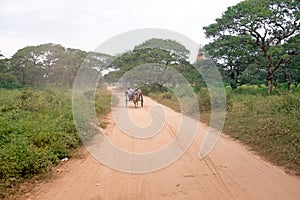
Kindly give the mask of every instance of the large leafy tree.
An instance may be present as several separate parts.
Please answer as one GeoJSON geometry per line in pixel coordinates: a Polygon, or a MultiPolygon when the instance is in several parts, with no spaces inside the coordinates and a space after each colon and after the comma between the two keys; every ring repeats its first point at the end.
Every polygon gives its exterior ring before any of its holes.
{"type": "Polygon", "coordinates": [[[19,50],[14,54],[10,60],[11,60],[11,69],[13,74],[17,77],[18,81],[22,83],[23,86],[30,85],[34,85],[38,82],[40,78],[39,73],[40,75],[39,70],[37,62],[38,62],[32,52],[33,52],[34,48],[33,46],[28,46],[19,50]]]}
{"type": "Polygon", "coordinates": [[[28,46],[19,50],[12,56],[11,61],[11,67],[12,71],[16,76],[22,84],[23,86],[28,85],[39,85],[43,83],[49,83],[51,74],[57,62],[62,56],[66,49],[60,45],[52,44],[43,44],[36,46],[28,46]]]}
{"type": "Polygon", "coordinates": [[[283,45],[292,37],[299,34],[300,29],[299,22],[300,24],[299,0],[246,0],[232,7],[230,7],[223,13],[222,17],[216,20],[216,22],[204,28],[206,36],[215,40],[224,39],[226,40],[226,36],[242,36],[251,37],[251,40],[240,40],[241,43],[252,45],[262,52],[267,63],[266,69],[268,74],[267,75],[268,88],[271,93],[273,89],[273,79],[275,71],[279,69],[291,55],[283,45]]]}
{"type": "MultiPolygon", "coordinates": [[[[118,81],[122,76],[122,81],[124,85],[133,85],[133,83],[137,83],[142,84],[141,81],[144,83],[149,82],[156,83],[160,89],[167,81],[165,78],[164,73],[167,68],[168,67],[176,64],[180,62],[178,61],[174,55],[167,50],[156,48],[138,48],[123,54],[114,61],[110,66],[116,70],[111,72],[105,77],[107,80],[118,81]],[[138,70],[132,70],[136,67],[145,65],[146,64],[151,64],[155,70],[146,72],[144,71],[143,76],[139,75],[138,70]],[[153,73],[160,72],[160,76],[154,76],[153,73]],[[147,73],[153,75],[151,76],[146,76],[147,73]]],[[[149,70],[150,70],[150,65],[146,65],[148,66],[142,70],[149,70]]],[[[140,71],[143,69],[139,67],[140,71]]]]}
{"type": "Polygon", "coordinates": [[[66,48],[59,57],[59,58],[56,62],[49,75],[49,82],[66,86],[72,87],[78,70],[87,54],[86,52],[78,49],[66,48]]]}
{"type": "Polygon", "coordinates": [[[112,60],[112,56],[95,52],[86,52],[79,49],[66,48],[58,44],[48,43],[50,44],[43,44],[35,46],[28,46],[19,50],[13,55],[11,59],[3,59],[0,55],[0,81],[3,81],[3,72],[7,76],[6,71],[10,72],[10,79],[14,78],[13,81],[22,83],[23,86],[30,85],[53,84],[51,85],[67,86],[72,87],[77,74],[80,69],[90,74],[85,78],[90,79],[89,75],[97,77],[102,76],[103,72],[108,68],[108,63],[112,60]]]}
{"type": "MultiPolygon", "coordinates": [[[[17,78],[22,84],[24,86],[29,85],[52,84],[71,87],[74,81],[78,70],[87,55],[87,52],[77,49],[66,48],[60,45],[59,44],[44,44],[36,46],[28,46],[19,50],[14,54],[10,60],[10,69],[17,78]]],[[[93,67],[95,67],[95,62],[93,62],[93,67]]]]}
{"type": "Polygon", "coordinates": [[[261,55],[253,45],[249,44],[244,44],[240,42],[243,41],[251,40],[251,38],[246,36],[240,36],[226,35],[204,46],[205,51],[209,54],[216,63],[220,70],[223,76],[224,81],[228,83],[234,90],[238,86],[246,83],[250,83],[254,80],[249,80],[249,78],[257,80],[257,77],[261,75],[263,71],[260,67],[263,60],[261,55]]]}
{"type": "Polygon", "coordinates": [[[300,82],[300,34],[299,34],[294,37],[290,38],[283,46],[283,48],[285,48],[289,55],[293,55],[294,56],[290,56],[288,60],[284,63],[282,67],[279,71],[278,75],[276,75],[276,79],[278,79],[277,83],[278,82],[282,83],[283,82],[287,83],[287,86],[289,90],[291,86],[293,83],[296,87],[300,82]]]}
{"type": "Polygon", "coordinates": [[[7,60],[4,55],[0,53],[0,73],[6,72],[8,69],[8,64],[7,60]]]}
{"type": "Polygon", "coordinates": [[[97,52],[89,52],[82,63],[78,72],[78,77],[77,84],[82,86],[87,85],[85,86],[92,84],[91,86],[93,86],[96,82],[101,83],[103,75],[109,71],[111,67],[111,63],[112,63],[114,57],[110,55],[97,52]]]}
{"type": "Polygon", "coordinates": [[[10,60],[4,56],[4,55],[0,53],[0,85],[12,84],[13,83],[17,82],[17,81],[16,77],[12,74],[9,67],[10,65],[10,60]]]}
{"type": "Polygon", "coordinates": [[[64,52],[65,54],[66,50],[63,46],[56,44],[48,43],[50,44],[45,44],[39,45],[33,48],[33,51],[30,52],[31,55],[36,62],[37,66],[39,69],[41,81],[44,83],[50,83],[51,77],[51,73],[53,72],[56,65],[58,61],[64,57],[64,52]]]}
{"type": "Polygon", "coordinates": [[[134,81],[139,84],[148,83],[156,84],[161,91],[164,84],[168,83],[173,85],[179,84],[183,81],[181,76],[178,74],[180,73],[192,83],[200,76],[193,76],[194,73],[198,74],[194,68],[187,60],[188,56],[190,52],[181,44],[173,40],[166,40],[153,38],[153,39],[148,40],[141,44],[136,46],[133,51],[126,52],[118,57],[111,65],[115,70],[105,76],[106,80],[113,81],[118,81],[122,77],[121,81],[126,85],[132,85],[134,81]],[[134,68],[139,66],[144,64],[144,68],[139,68],[136,71],[134,68]],[[169,70],[170,67],[175,70],[169,70]]]}
{"type": "Polygon", "coordinates": [[[190,54],[189,50],[184,46],[178,42],[174,40],[166,39],[164,39],[152,38],[139,45],[138,44],[135,48],[135,50],[140,49],[150,48],[151,49],[159,49],[166,50],[172,52],[174,56],[177,56],[177,59],[187,59],[189,54],[190,54]]]}

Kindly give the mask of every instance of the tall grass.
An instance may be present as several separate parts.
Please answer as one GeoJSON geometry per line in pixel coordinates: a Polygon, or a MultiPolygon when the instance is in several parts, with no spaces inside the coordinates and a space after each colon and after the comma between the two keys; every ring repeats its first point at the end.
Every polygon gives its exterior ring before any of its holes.
{"type": "MultiPolygon", "coordinates": [[[[178,92],[177,96],[173,93],[170,90],[166,89],[162,92],[157,91],[147,92],[146,94],[160,103],[161,103],[171,108],[175,111],[181,113],[182,109],[178,100],[179,97],[181,100],[181,106],[184,105],[185,114],[190,116],[193,117],[198,117],[198,113],[194,113],[196,112],[200,112],[200,119],[208,124],[210,120],[211,104],[211,99],[210,94],[207,88],[203,88],[196,93],[196,95],[198,106],[198,110],[194,108],[194,103],[191,103],[191,99],[189,98],[185,98],[185,91],[183,87],[182,92],[178,92]]],[[[229,111],[232,106],[232,101],[231,99],[232,95],[228,92],[227,91],[226,108],[229,111]]],[[[218,105],[222,104],[223,99],[214,99],[217,101],[221,101],[219,102],[215,102],[216,110],[218,110],[218,105]]]]}
{"type": "MultiPolygon", "coordinates": [[[[97,90],[95,97],[95,108],[97,116],[101,118],[107,114],[111,111],[111,106],[117,105],[117,104],[119,100],[116,96],[112,96],[110,92],[105,89],[107,88],[101,87],[97,90]]],[[[100,124],[101,128],[106,128],[107,121],[100,119],[100,124]]]]}
{"type": "Polygon", "coordinates": [[[25,178],[29,178],[36,174],[49,171],[51,166],[58,163],[60,159],[71,155],[71,151],[80,143],[76,133],[72,118],[70,93],[65,91],[54,90],[35,90],[31,89],[11,90],[0,89],[0,178],[2,189],[9,185],[9,186],[17,184],[25,178]]]}
{"type": "MultiPolygon", "coordinates": [[[[293,88],[290,92],[279,87],[275,91],[272,95],[269,95],[265,86],[243,86],[233,91],[229,88],[226,88],[227,98],[227,114],[224,128],[224,132],[246,144],[256,152],[276,164],[285,167],[290,172],[300,175],[300,99],[300,93],[297,88],[293,88]]],[[[211,107],[209,92],[204,88],[197,93],[200,112],[200,120],[209,124],[211,107]]],[[[148,93],[151,97],[157,100],[161,103],[170,107],[176,111],[181,111],[175,95],[168,91],[164,92],[160,92],[148,93]]]]}
{"type": "MultiPolygon", "coordinates": [[[[4,197],[3,192],[21,182],[38,174],[48,173],[53,165],[59,163],[62,158],[71,157],[74,150],[81,142],[77,133],[75,125],[73,121],[71,91],[67,89],[49,88],[44,89],[32,88],[16,89],[14,90],[0,89],[0,198],[4,197]]],[[[110,110],[110,94],[106,92],[100,98],[96,98],[96,109],[98,115],[106,115],[110,110]]],[[[102,87],[101,91],[106,91],[102,87]]]]}
{"type": "Polygon", "coordinates": [[[283,166],[288,170],[300,175],[300,128],[299,124],[300,120],[300,93],[287,93],[280,95],[271,95],[267,96],[259,95],[245,95],[237,94],[233,95],[235,100],[231,111],[227,113],[227,119],[225,123],[224,132],[236,138],[250,146],[254,150],[275,163],[283,166]]]}

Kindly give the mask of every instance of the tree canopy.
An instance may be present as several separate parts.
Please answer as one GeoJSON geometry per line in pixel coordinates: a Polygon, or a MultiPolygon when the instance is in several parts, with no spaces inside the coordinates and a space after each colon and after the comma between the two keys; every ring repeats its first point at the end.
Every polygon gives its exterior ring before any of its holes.
{"type": "Polygon", "coordinates": [[[0,59],[0,81],[3,83],[16,82],[20,83],[24,86],[37,86],[45,84],[49,84],[63,86],[72,87],[78,71],[81,66],[83,66],[84,70],[91,70],[92,74],[96,74],[97,76],[101,76],[103,71],[108,67],[105,63],[109,61],[112,57],[112,56],[95,52],[86,52],[78,49],[66,48],[60,45],[50,43],[48,44],[43,44],[36,46],[28,46],[19,50],[9,59],[0,59]]]}
{"type": "Polygon", "coordinates": [[[175,55],[179,56],[179,59],[187,59],[189,54],[190,54],[189,50],[187,50],[185,46],[174,40],[166,39],[164,39],[152,38],[139,45],[135,46],[134,50],[141,49],[149,48],[152,49],[160,49],[164,50],[169,51],[175,55]]]}
{"type": "MultiPolygon", "coordinates": [[[[268,88],[271,93],[273,89],[273,78],[275,71],[282,67],[285,62],[298,53],[294,54],[291,54],[289,49],[284,47],[288,47],[287,43],[292,42],[295,44],[291,38],[295,37],[299,34],[300,28],[299,0],[246,0],[228,8],[223,14],[221,18],[216,19],[216,22],[204,28],[206,36],[213,39],[213,43],[208,45],[216,45],[222,41],[227,40],[229,36],[234,36],[238,39],[240,44],[251,45],[256,49],[257,53],[252,56],[256,57],[262,53],[265,61],[261,64],[267,63],[265,67],[267,74],[268,88]]],[[[250,47],[249,46],[245,46],[244,50],[250,47]]],[[[239,45],[231,47],[234,48],[239,47],[237,46],[239,45]]]]}
{"type": "Polygon", "coordinates": [[[180,84],[183,82],[182,77],[184,77],[191,83],[195,84],[198,83],[202,76],[198,75],[197,71],[187,60],[189,52],[185,47],[176,41],[172,40],[166,40],[153,38],[135,47],[134,50],[124,53],[113,62],[112,66],[115,70],[105,76],[105,80],[112,82],[122,81],[124,85],[128,85],[149,83],[156,84],[161,89],[163,85],[167,83],[173,85],[180,84]],[[177,76],[180,72],[183,76],[177,76]],[[138,67],[138,69],[134,68],[138,67]]]}

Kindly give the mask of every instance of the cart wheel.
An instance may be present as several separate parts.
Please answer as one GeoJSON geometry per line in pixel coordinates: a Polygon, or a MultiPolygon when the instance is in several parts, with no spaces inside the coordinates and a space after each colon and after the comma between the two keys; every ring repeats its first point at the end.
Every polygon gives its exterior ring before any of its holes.
{"type": "Polygon", "coordinates": [[[143,96],[141,94],[141,107],[143,107],[143,96]]]}

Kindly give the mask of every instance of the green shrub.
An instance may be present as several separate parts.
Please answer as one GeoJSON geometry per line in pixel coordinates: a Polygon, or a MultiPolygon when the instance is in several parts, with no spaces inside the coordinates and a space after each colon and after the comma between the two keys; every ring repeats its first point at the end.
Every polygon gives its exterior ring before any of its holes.
{"type": "MultiPolygon", "coordinates": [[[[58,163],[60,159],[67,157],[71,157],[74,149],[81,144],[73,119],[72,107],[71,90],[63,88],[52,88],[48,87],[43,89],[35,88],[25,88],[12,90],[4,89],[0,89],[0,198],[4,197],[3,193],[7,188],[17,184],[25,179],[32,177],[37,174],[49,172],[52,166],[58,163]]],[[[109,113],[111,102],[114,104],[119,100],[115,97],[113,97],[103,88],[99,88],[96,94],[96,110],[98,115],[103,115],[109,113]]],[[[86,99],[90,97],[88,92],[86,99]]]]}
{"type": "MultiPolygon", "coordinates": [[[[224,128],[224,132],[248,145],[257,152],[274,163],[283,166],[299,175],[300,175],[300,128],[299,124],[300,102],[300,92],[294,92],[298,90],[284,91],[277,90],[270,96],[265,86],[246,86],[246,85],[233,90],[226,88],[226,97],[227,114],[224,128]]],[[[200,112],[201,112],[201,120],[207,123],[210,121],[211,101],[210,94],[206,88],[201,88],[197,94],[200,112]]],[[[181,111],[177,99],[173,93],[169,92],[153,92],[148,95],[161,103],[177,111],[181,111]]],[[[217,106],[223,102],[216,102],[217,106]]],[[[184,105],[189,108],[188,104],[184,105]]]]}
{"type": "Polygon", "coordinates": [[[214,101],[215,109],[215,111],[219,111],[219,110],[224,108],[225,107],[228,112],[231,109],[232,105],[232,95],[230,92],[226,92],[226,96],[225,99],[219,98],[217,98],[211,99],[211,95],[207,88],[201,88],[197,94],[200,111],[203,113],[204,112],[210,112],[212,108],[211,107],[211,101],[214,101]]]}
{"type": "Polygon", "coordinates": [[[266,86],[264,85],[256,86],[258,85],[243,85],[233,90],[232,89],[232,93],[236,94],[245,95],[268,95],[268,90],[266,86]]]}
{"type": "Polygon", "coordinates": [[[166,91],[168,92],[164,92],[162,95],[162,98],[167,99],[172,99],[173,95],[174,96],[170,91],[166,91]]]}
{"type": "Polygon", "coordinates": [[[117,104],[119,100],[116,96],[112,96],[106,89],[102,88],[101,88],[97,90],[95,98],[95,106],[97,115],[105,115],[111,111],[111,106],[117,104]]]}
{"type": "Polygon", "coordinates": [[[0,82],[0,88],[11,89],[17,89],[22,88],[22,85],[17,83],[10,83],[4,82],[0,82]]]}
{"type": "Polygon", "coordinates": [[[54,164],[58,162],[58,158],[52,151],[47,148],[40,148],[34,145],[27,137],[23,137],[19,136],[20,137],[14,137],[11,142],[6,144],[1,147],[0,152],[0,177],[3,183],[10,185],[18,183],[23,178],[27,178],[31,177],[35,174],[44,172],[48,171],[50,167],[54,164]]]}
{"type": "Polygon", "coordinates": [[[208,89],[204,88],[203,88],[198,92],[197,97],[198,95],[198,100],[200,111],[201,112],[206,112],[211,111],[211,100],[210,95],[208,89]]]}
{"type": "Polygon", "coordinates": [[[73,121],[71,99],[71,92],[58,89],[53,89],[49,88],[44,90],[25,88],[27,89],[11,90],[0,89],[0,179],[1,185],[0,190],[3,190],[7,186],[18,183],[25,178],[29,178],[36,174],[47,172],[53,164],[55,164],[62,158],[71,156],[72,150],[80,144],[73,121]]]}
{"type": "Polygon", "coordinates": [[[299,124],[300,102],[300,93],[286,93],[281,95],[270,95],[266,96],[260,95],[242,95],[237,98],[233,97],[234,101],[233,106],[231,111],[227,113],[227,118],[225,123],[224,132],[242,141],[273,162],[283,166],[296,172],[296,174],[300,174],[300,128],[299,124]]]}

